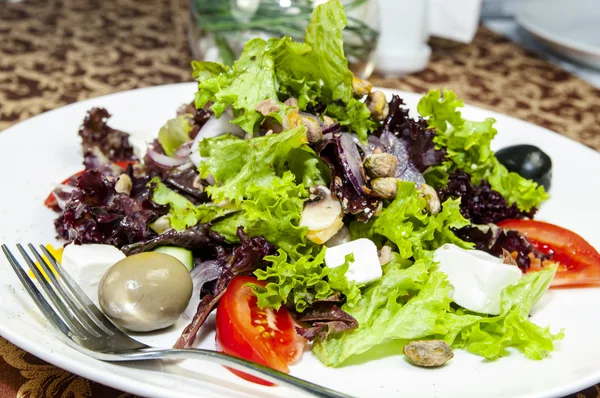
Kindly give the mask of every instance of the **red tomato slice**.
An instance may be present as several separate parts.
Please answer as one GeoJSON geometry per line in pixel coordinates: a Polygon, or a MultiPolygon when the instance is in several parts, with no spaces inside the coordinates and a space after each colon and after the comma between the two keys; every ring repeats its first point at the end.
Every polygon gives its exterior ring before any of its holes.
{"type": "MultiPolygon", "coordinates": [[[[252,283],[264,287],[266,283],[250,276],[246,277],[239,276],[233,279],[219,303],[216,315],[216,336],[218,349],[230,355],[247,359],[283,372],[289,373],[288,365],[298,360],[302,355],[306,341],[296,333],[294,321],[288,311],[283,307],[277,311],[270,309],[261,310],[257,304],[257,300],[248,284],[252,283]]],[[[273,384],[247,374],[230,369],[236,374],[245,379],[259,384],[268,385],[273,384]]]]}
{"type": "MultiPolygon", "coordinates": [[[[54,209],[57,205],[56,197],[52,191],[47,197],[44,202],[44,206],[54,209]]],[[[138,163],[135,161],[120,161],[114,163],[123,169],[126,169],[128,165],[138,163]]],[[[62,185],[67,184],[74,178],[84,173],[85,170],[80,170],[82,171],[77,172],[61,182],[62,185]]]]}
{"type": "Polygon", "coordinates": [[[600,253],[580,236],[569,230],[549,223],[539,221],[514,219],[502,221],[498,225],[503,228],[520,232],[539,250],[544,253],[553,253],[553,261],[558,262],[560,265],[551,286],[600,285],[600,253]]]}

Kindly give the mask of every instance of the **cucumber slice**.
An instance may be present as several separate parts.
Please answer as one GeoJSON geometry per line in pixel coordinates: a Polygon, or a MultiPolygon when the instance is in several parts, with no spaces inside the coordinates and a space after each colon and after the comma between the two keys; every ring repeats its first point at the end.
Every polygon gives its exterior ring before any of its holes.
{"type": "Polygon", "coordinates": [[[193,262],[193,256],[191,251],[180,247],[172,246],[161,246],[154,249],[153,251],[162,253],[170,255],[176,258],[182,262],[190,272],[194,267],[193,262]]]}

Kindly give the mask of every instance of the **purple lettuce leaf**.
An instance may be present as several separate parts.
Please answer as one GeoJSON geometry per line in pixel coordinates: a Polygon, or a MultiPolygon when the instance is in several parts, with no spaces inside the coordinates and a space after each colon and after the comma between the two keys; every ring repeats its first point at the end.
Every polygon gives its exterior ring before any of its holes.
{"type": "Polygon", "coordinates": [[[192,346],[198,332],[208,316],[216,306],[218,302],[225,292],[231,281],[235,276],[244,275],[249,275],[257,269],[264,268],[269,264],[262,259],[267,255],[271,255],[275,254],[276,250],[275,246],[269,243],[262,237],[256,237],[250,238],[243,232],[243,228],[239,227],[237,231],[238,238],[240,239],[240,244],[231,249],[223,245],[216,246],[214,252],[216,259],[221,265],[220,275],[210,289],[202,289],[200,301],[195,315],[192,320],[184,330],[174,346],[176,348],[187,348],[192,346]]]}
{"type": "Polygon", "coordinates": [[[83,155],[87,153],[91,150],[96,147],[112,162],[132,160],[138,160],[135,156],[133,147],[129,141],[129,134],[112,128],[107,125],[107,121],[111,116],[105,108],[92,108],[88,113],[79,130],[79,134],[82,139],[83,155]]]}
{"type": "Polygon", "coordinates": [[[527,212],[519,210],[516,204],[509,205],[502,194],[492,189],[488,182],[483,181],[478,185],[471,184],[471,177],[463,171],[457,170],[450,175],[447,186],[439,192],[440,201],[443,202],[449,198],[461,198],[460,211],[463,216],[475,224],[482,224],[497,223],[506,219],[510,219],[533,218],[537,209],[533,208],[527,212]]]}
{"type": "MultiPolygon", "coordinates": [[[[164,179],[163,183],[172,189],[189,199],[192,203],[197,204],[205,202],[209,199],[205,192],[197,187],[196,182],[200,177],[198,171],[193,167],[185,169],[181,169],[177,168],[168,172],[164,179]]],[[[199,180],[202,186],[206,186],[207,182],[203,180],[199,180]]]]}
{"type": "MultiPolygon", "coordinates": [[[[144,163],[145,171],[150,177],[154,177],[158,176],[162,181],[166,185],[171,189],[184,196],[194,204],[199,204],[207,201],[208,197],[195,183],[199,177],[199,173],[191,162],[183,164],[179,166],[169,166],[156,162],[147,152],[144,158],[144,163]]],[[[166,156],[158,140],[154,140],[154,142],[150,144],[149,149],[166,156]]],[[[204,180],[198,180],[203,187],[209,184],[204,180]]]]}
{"type": "Polygon", "coordinates": [[[475,249],[484,251],[501,258],[504,254],[503,250],[516,255],[515,260],[520,269],[524,272],[530,267],[532,257],[541,260],[539,261],[551,260],[552,255],[542,253],[533,246],[524,235],[516,231],[510,230],[505,230],[493,224],[476,226],[473,225],[464,227],[455,231],[456,236],[465,241],[475,243],[475,249]]]}
{"type": "Polygon", "coordinates": [[[92,243],[110,244],[118,247],[152,238],[156,234],[149,228],[149,224],[168,212],[168,207],[158,205],[151,200],[151,187],[147,187],[144,179],[140,180],[135,175],[130,175],[133,185],[131,194],[117,193],[115,189],[115,183],[96,170],[89,170],[77,177],[75,189],[66,203],[63,212],[55,221],[55,225],[58,236],[66,240],[77,244],[92,243]]]}
{"type": "Polygon", "coordinates": [[[446,155],[446,149],[436,149],[434,144],[435,132],[433,129],[429,129],[426,121],[421,118],[415,119],[410,118],[408,109],[404,107],[404,102],[399,96],[393,95],[389,103],[389,113],[378,132],[380,136],[386,133],[391,133],[397,137],[405,143],[411,163],[421,172],[432,166],[440,164],[444,159],[446,155]]]}
{"type": "Polygon", "coordinates": [[[327,163],[331,170],[332,174],[331,191],[338,196],[341,202],[344,212],[352,214],[357,216],[359,220],[366,221],[374,215],[381,201],[376,198],[368,196],[365,190],[366,186],[366,175],[363,166],[363,160],[356,144],[353,139],[351,134],[345,133],[335,133],[326,135],[316,150],[320,157],[327,163]]]}
{"type": "Polygon", "coordinates": [[[342,310],[333,302],[320,301],[315,303],[312,307],[297,317],[297,320],[310,326],[305,327],[296,327],[296,331],[303,337],[310,341],[317,340],[322,340],[331,334],[354,329],[358,327],[358,322],[350,315],[342,310]]]}
{"type": "Polygon", "coordinates": [[[395,172],[394,177],[404,181],[411,181],[420,184],[425,183],[425,179],[417,167],[412,162],[409,155],[409,148],[408,141],[399,138],[393,134],[385,131],[379,138],[385,152],[395,155],[398,159],[398,165],[395,172]]]}
{"type": "Polygon", "coordinates": [[[190,250],[199,250],[214,247],[224,243],[224,239],[218,234],[210,230],[210,224],[199,224],[181,231],[177,231],[172,229],[146,240],[130,244],[122,247],[122,251],[127,255],[135,254],[152,250],[160,246],[176,246],[190,250]]]}

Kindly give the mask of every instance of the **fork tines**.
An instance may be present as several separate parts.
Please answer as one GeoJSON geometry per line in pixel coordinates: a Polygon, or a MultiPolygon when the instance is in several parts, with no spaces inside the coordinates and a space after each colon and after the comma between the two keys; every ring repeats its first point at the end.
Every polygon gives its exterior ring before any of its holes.
{"type": "Polygon", "coordinates": [[[92,338],[98,339],[104,335],[114,336],[115,328],[83,292],[80,288],[72,279],[55,258],[44,246],[40,245],[43,257],[30,242],[28,248],[36,261],[33,260],[21,244],[17,244],[17,248],[30,269],[35,280],[45,294],[42,294],[30,276],[22,267],[6,245],[2,244],[2,249],[10,264],[20,281],[43,314],[48,319],[63,333],[69,337],[84,340],[92,338]]]}

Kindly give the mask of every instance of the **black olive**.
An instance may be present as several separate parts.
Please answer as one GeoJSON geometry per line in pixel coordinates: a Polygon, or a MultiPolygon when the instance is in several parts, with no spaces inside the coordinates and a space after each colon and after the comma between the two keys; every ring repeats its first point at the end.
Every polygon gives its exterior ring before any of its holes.
{"type": "Polygon", "coordinates": [[[500,163],[504,165],[509,171],[514,172],[525,178],[533,180],[544,187],[548,192],[551,186],[552,160],[548,155],[540,149],[533,145],[523,144],[506,147],[501,149],[496,152],[496,156],[500,163]]]}

